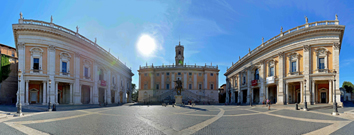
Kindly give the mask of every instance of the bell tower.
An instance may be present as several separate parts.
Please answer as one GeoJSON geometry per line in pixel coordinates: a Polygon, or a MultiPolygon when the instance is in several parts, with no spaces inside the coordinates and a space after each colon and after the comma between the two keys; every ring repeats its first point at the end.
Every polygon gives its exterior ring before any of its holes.
{"type": "Polygon", "coordinates": [[[176,55],[175,56],[175,61],[177,66],[183,66],[184,64],[184,46],[181,45],[179,41],[179,46],[178,44],[175,48],[176,55]]]}

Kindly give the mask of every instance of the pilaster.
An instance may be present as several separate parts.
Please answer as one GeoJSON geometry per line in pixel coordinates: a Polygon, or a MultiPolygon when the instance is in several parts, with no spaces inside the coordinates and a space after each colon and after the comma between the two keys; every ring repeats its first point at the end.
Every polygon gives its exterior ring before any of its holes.
{"type": "Polygon", "coordinates": [[[284,79],[283,81],[285,67],[284,60],[284,52],[280,52],[278,53],[279,61],[279,68],[278,83],[278,93],[277,91],[278,95],[277,102],[276,104],[285,104],[284,88],[284,79]]]}

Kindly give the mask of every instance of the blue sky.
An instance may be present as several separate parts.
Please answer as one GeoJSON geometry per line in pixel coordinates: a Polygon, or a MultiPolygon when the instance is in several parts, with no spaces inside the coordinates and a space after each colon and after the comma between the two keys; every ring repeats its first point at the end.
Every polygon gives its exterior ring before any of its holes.
{"type": "Polygon", "coordinates": [[[80,26],[79,33],[92,40],[96,37],[98,44],[107,50],[110,49],[112,54],[127,63],[127,67],[131,67],[134,74],[133,83],[138,84],[138,71],[139,65],[151,64],[158,65],[174,63],[174,48],[178,43],[179,39],[185,47],[185,63],[190,64],[204,65],[206,63],[220,66],[219,85],[225,83],[225,76],[226,68],[231,66],[232,62],[236,62],[239,56],[243,56],[248,52],[248,48],[252,49],[260,45],[263,37],[267,40],[280,33],[280,27],[284,27],[284,31],[306,23],[304,18],[305,14],[311,22],[326,20],[334,20],[337,13],[341,25],[346,25],[340,56],[340,83],[347,81],[354,82],[354,73],[351,69],[354,64],[354,58],[351,54],[354,50],[354,30],[353,25],[354,1],[313,0],[309,1],[301,0],[294,1],[266,0],[262,1],[254,0],[243,1],[239,0],[226,1],[222,0],[182,0],[178,1],[168,0],[155,1],[117,0],[110,1],[102,0],[80,0],[76,1],[68,0],[56,1],[52,0],[36,1],[8,1],[2,0],[0,6],[0,31],[0,43],[15,47],[12,29],[12,24],[17,23],[19,18],[19,13],[22,12],[25,19],[32,19],[50,22],[50,16],[53,15],[54,23],[65,27],[74,30],[76,26],[80,26]],[[148,35],[155,39],[156,49],[149,57],[141,55],[136,46],[139,38],[143,35],[148,35]]]}

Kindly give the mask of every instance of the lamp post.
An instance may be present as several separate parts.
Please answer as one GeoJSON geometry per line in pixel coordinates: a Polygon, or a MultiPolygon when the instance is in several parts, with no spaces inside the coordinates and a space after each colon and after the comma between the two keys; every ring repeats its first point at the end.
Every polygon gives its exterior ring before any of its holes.
{"type": "Polygon", "coordinates": [[[334,95],[333,110],[332,116],[333,115],[340,115],[338,113],[336,99],[336,77],[335,79],[336,75],[337,72],[336,71],[332,72],[334,73],[334,89],[333,94],[334,92],[333,96],[334,95]]]}
{"type": "Polygon", "coordinates": [[[18,75],[19,79],[18,80],[20,85],[19,85],[18,95],[19,99],[17,109],[17,116],[22,116],[22,111],[21,96],[21,87],[19,86],[21,86],[20,81],[21,83],[21,77],[22,73],[20,69],[19,68],[18,75]]]}
{"type": "Polygon", "coordinates": [[[51,106],[51,95],[50,90],[51,92],[50,88],[51,90],[51,80],[49,78],[49,100],[48,107],[48,111],[52,111],[51,106]]]}
{"type": "Polygon", "coordinates": [[[306,82],[307,80],[305,78],[304,82],[305,86],[304,84],[305,88],[305,91],[304,89],[305,96],[304,109],[302,110],[307,111],[308,111],[306,97],[306,82]]]}

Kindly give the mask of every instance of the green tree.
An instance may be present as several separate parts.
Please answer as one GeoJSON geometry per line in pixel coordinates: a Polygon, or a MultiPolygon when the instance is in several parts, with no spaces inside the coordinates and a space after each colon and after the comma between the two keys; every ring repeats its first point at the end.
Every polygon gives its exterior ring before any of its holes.
{"type": "Polygon", "coordinates": [[[132,100],[136,102],[137,102],[138,96],[138,89],[137,91],[136,86],[133,82],[132,84],[132,88],[131,86],[132,90],[132,100]]]}
{"type": "Polygon", "coordinates": [[[351,82],[347,81],[344,81],[342,86],[346,89],[346,92],[350,93],[354,93],[354,86],[351,82]]]}
{"type": "Polygon", "coordinates": [[[8,78],[11,71],[10,69],[10,65],[11,63],[9,61],[10,57],[3,54],[1,54],[1,61],[0,76],[0,83],[4,80],[8,78]]]}

